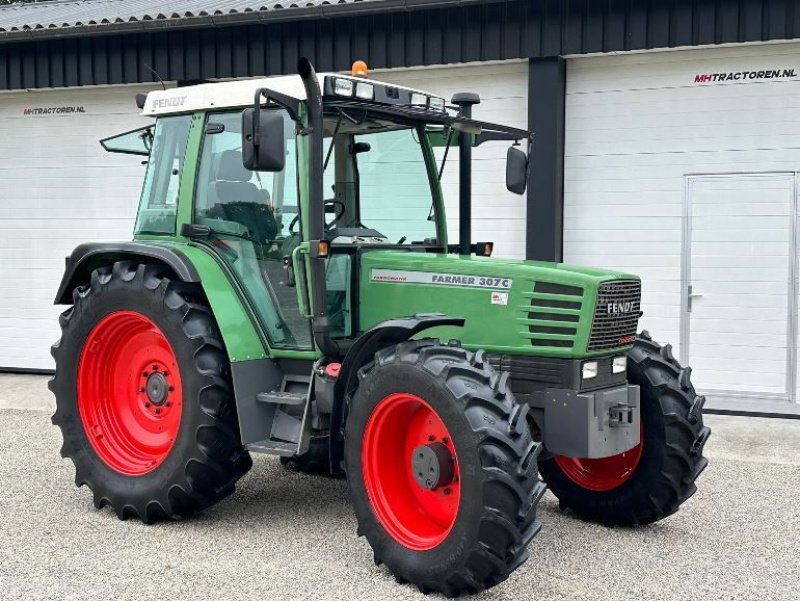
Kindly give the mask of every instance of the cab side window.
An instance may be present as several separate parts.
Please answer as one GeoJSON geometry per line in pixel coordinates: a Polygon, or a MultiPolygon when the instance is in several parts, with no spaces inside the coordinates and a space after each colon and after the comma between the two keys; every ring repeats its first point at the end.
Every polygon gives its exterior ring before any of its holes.
{"type": "Polygon", "coordinates": [[[183,169],[192,118],[189,114],[158,119],[152,141],[152,149],[143,187],[135,229],[135,234],[175,234],[180,175],[183,169]]]}

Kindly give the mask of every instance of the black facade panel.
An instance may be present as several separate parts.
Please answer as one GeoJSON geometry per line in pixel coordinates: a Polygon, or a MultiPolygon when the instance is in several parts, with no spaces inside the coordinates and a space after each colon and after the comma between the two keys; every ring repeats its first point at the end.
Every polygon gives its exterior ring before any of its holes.
{"type": "Polygon", "coordinates": [[[28,88],[36,87],[36,67],[35,52],[27,52],[21,55],[22,71],[22,83],[23,87],[28,88]]]}
{"type": "Polygon", "coordinates": [[[742,22],[741,33],[741,41],[757,41],[763,39],[763,15],[765,2],[762,0],[741,0],[741,10],[740,14],[742,22]]]}
{"type": "Polygon", "coordinates": [[[375,68],[383,68],[539,57],[794,38],[800,36],[800,0],[502,0],[479,4],[352,15],[277,22],[255,22],[226,26],[174,30],[154,29],[134,33],[59,38],[3,43],[0,35],[0,89],[150,82],[156,79],[146,65],[156,70],[164,79],[185,81],[294,73],[299,56],[310,56],[320,71],[348,69],[354,60],[362,59],[375,68]]]}
{"type": "Polygon", "coordinates": [[[561,0],[548,0],[541,3],[542,9],[540,16],[541,46],[540,53],[545,56],[552,56],[562,54],[562,28],[563,8],[561,0]]]}
{"type": "Polygon", "coordinates": [[[502,36],[503,34],[501,26],[504,17],[502,5],[495,4],[485,7],[484,26],[482,29],[481,50],[481,60],[498,60],[503,58],[502,47],[502,36]]]}
{"type": "Polygon", "coordinates": [[[715,5],[709,4],[699,3],[696,8],[694,17],[693,40],[698,44],[711,44],[715,43],[717,39],[716,14],[715,5]]]}
{"type": "Polygon", "coordinates": [[[387,41],[387,35],[389,15],[377,15],[372,17],[371,28],[372,35],[370,37],[369,52],[362,60],[369,60],[369,64],[376,68],[385,68],[388,64],[387,41]]]}
{"type": "Polygon", "coordinates": [[[99,85],[109,84],[108,63],[108,57],[109,55],[107,46],[109,39],[105,37],[91,39],[91,51],[93,59],[94,84],[99,85]]]}
{"type": "Polygon", "coordinates": [[[259,25],[247,27],[247,41],[246,48],[248,56],[248,72],[253,75],[257,76],[266,74],[266,58],[264,34],[266,28],[259,25]]]}
{"type": "MultiPolygon", "coordinates": [[[[62,87],[66,85],[64,75],[64,40],[52,40],[47,43],[45,47],[49,57],[50,87],[62,87]]],[[[110,38],[109,43],[113,42],[115,38],[110,38]]]]}
{"type": "Polygon", "coordinates": [[[80,85],[79,72],[79,64],[78,39],[72,38],[64,39],[64,85],[69,87],[80,85]]]}
{"type": "Polygon", "coordinates": [[[628,15],[625,8],[628,3],[628,0],[608,0],[608,10],[604,17],[603,40],[603,51],[607,52],[628,50],[627,43],[627,33],[626,24],[628,15]]]}
{"type": "Polygon", "coordinates": [[[35,50],[35,71],[36,75],[35,82],[35,87],[41,88],[50,87],[50,72],[49,57],[47,51],[46,44],[41,44],[35,50]]]}

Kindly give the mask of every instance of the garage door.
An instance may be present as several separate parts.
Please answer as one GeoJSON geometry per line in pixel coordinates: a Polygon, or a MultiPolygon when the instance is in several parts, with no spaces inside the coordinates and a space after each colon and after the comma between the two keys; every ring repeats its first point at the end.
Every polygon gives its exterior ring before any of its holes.
{"type": "MultiPolygon", "coordinates": [[[[444,97],[448,104],[454,93],[467,91],[479,94],[482,102],[473,108],[473,116],[478,119],[527,129],[527,62],[507,62],[488,65],[475,65],[384,71],[375,71],[372,75],[377,79],[421,89],[444,97]]],[[[508,192],[505,187],[505,169],[507,142],[486,142],[473,151],[473,241],[495,241],[495,256],[525,258],[526,203],[525,198],[508,192]]],[[[458,237],[458,152],[450,151],[442,180],[442,185],[447,207],[449,237],[455,242],[458,237]]],[[[444,150],[436,149],[437,157],[441,161],[444,150]]]]}
{"type": "Polygon", "coordinates": [[[7,93],[0,95],[0,368],[53,369],[49,348],[59,335],[57,316],[60,310],[51,304],[64,269],[64,259],[78,243],[99,240],[130,239],[143,169],[141,158],[106,154],[97,142],[100,138],[138,126],[147,120],[138,116],[133,97],[142,86],[84,90],[7,93]]]}
{"type": "Polygon", "coordinates": [[[788,182],[800,168],[800,45],[780,44],[570,59],[567,72],[564,234],[564,260],[582,264],[616,267],[640,274],[643,279],[643,324],[658,340],[672,342],[679,357],[703,364],[695,369],[701,390],[711,392],[710,403],[767,402],[773,394],[796,399],[796,391],[784,392],[795,366],[786,363],[798,342],[794,337],[787,342],[785,334],[793,327],[787,312],[790,276],[788,235],[792,237],[795,225],[787,212],[794,201],[788,189],[762,190],[743,174],[789,174],[788,182]],[[709,314],[693,316],[690,328],[686,328],[683,306],[688,291],[682,268],[693,261],[701,263],[709,297],[697,297],[696,309],[705,302],[709,314]],[[694,236],[721,236],[716,246],[708,240],[690,239],[685,212],[688,178],[707,175],[732,178],[696,189],[694,211],[719,213],[708,218],[695,213],[708,229],[695,231],[694,236]],[[753,359],[746,376],[726,360],[747,333],[780,334],[765,345],[763,357],[753,359]],[[703,343],[701,332],[715,320],[713,306],[721,312],[732,307],[751,307],[724,330],[707,329],[703,343]],[[770,301],[782,307],[779,317],[767,308],[767,298],[756,301],[755,286],[779,295],[770,301]],[[748,285],[736,279],[748,274],[756,278],[748,285]],[[782,223],[777,233],[768,234],[777,219],[782,223]],[[725,193],[713,186],[735,186],[725,193]],[[730,251],[726,258],[719,254],[724,245],[730,251]],[[769,377],[757,378],[761,367],[769,377]]]}

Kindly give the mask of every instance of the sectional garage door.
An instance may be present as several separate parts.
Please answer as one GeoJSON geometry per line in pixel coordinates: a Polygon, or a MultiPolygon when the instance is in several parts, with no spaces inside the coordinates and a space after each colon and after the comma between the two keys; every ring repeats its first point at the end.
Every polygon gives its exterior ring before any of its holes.
{"type": "Polygon", "coordinates": [[[607,265],[637,273],[643,277],[643,324],[657,339],[674,343],[677,355],[694,366],[694,380],[713,406],[783,412],[797,411],[797,173],[800,169],[800,45],[787,44],[577,59],[569,61],[566,109],[564,244],[565,261],[583,264],[607,265]]]}
{"type": "Polygon", "coordinates": [[[11,93],[0,94],[0,254],[0,368],[53,369],[48,347],[58,338],[57,308],[52,302],[64,268],[64,258],[78,244],[84,241],[130,239],[143,168],[141,158],[106,154],[97,142],[100,138],[138,126],[146,120],[138,116],[133,97],[143,86],[76,90],[11,93]]]}

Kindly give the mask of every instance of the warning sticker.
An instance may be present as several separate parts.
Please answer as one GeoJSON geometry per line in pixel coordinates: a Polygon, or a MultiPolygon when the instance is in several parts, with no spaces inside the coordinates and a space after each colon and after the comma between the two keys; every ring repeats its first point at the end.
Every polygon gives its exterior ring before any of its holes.
{"type": "Polygon", "coordinates": [[[508,305],[508,293],[504,292],[491,292],[491,304],[496,305],[508,305]]]}

